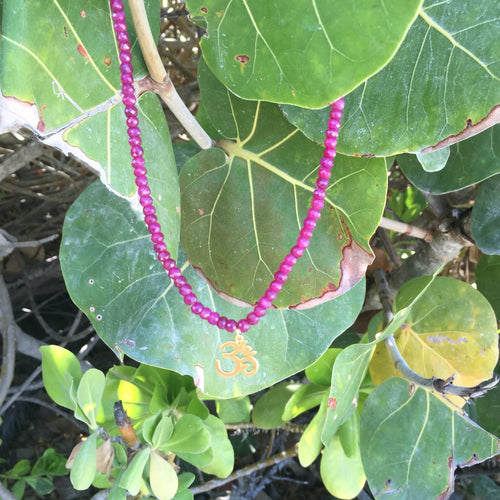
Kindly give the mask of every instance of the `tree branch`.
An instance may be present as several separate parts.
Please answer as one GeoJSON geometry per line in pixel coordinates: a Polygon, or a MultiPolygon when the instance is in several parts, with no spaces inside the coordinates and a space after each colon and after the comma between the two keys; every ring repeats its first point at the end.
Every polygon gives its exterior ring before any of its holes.
{"type": "Polygon", "coordinates": [[[14,373],[16,353],[16,339],[15,322],[11,305],[9,294],[2,275],[0,273],[0,326],[2,330],[3,338],[3,346],[2,363],[0,385],[0,406],[2,405],[7,395],[8,391],[13,379],[14,373]]]}
{"type": "Polygon", "coordinates": [[[144,91],[149,90],[153,91],[158,94],[196,143],[203,149],[207,149],[213,146],[212,140],[196,120],[184,103],[177,92],[164,67],[151,32],[143,0],[130,0],[129,3],[135,28],[142,53],[151,76],[138,82],[139,88],[144,91]]]}
{"type": "Polygon", "coordinates": [[[383,216],[378,226],[386,229],[391,230],[421,239],[428,242],[433,238],[433,234],[431,232],[409,224],[384,217],[383,216]]]}

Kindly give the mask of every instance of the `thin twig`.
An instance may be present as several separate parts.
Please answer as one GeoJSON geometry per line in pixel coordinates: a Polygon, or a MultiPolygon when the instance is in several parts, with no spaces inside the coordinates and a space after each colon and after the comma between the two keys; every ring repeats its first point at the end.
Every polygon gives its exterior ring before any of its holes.
{"type": "MultiPolygon", "coordinates": [[[[227,430],[262,430],[269,431],[270,429],[260,427],[250,422],[243,422],[239,423],[225,424],[227,430]]],[[[290,422],[286,422],[276,429],[283,430],[289,432],[301,434],[307,426],[307,424],[295,424],[290,422]]]]}
{"type": "Polygon", "coordinates": [[[224,479],[215,479],[207,482],[195,488],[191,488],[191,492],[195,495],[201,493],[212,490],[236,480],[250,475],[266,468],[280,463],[296,456],[297,452],[295,444],[294,446],[265,460],[255,463],[234,472],[224,479]]]}
{"type": "Polygon", "coordinates": [[[0,415],[2,415],[17,399],[21,397],[24,392],[29,389],[33,389],[32,384],[33,380],[34,380],[38,377],[42,370],[42,366],[40,364],[24,382],[20,387],[18,387],[13,395],[0,409],[0,415]]]}
{"type": "Polygon", "coordinates": [[[212,140],[199,124],[181,99],[174,86],[167,74],[153,38],[147,17],[143,0],[130,0],[129,4],[131,11],[134,25],[144,58],[150,74],[150,78],[141,80],[138,85],[141,90],[151,90],[158,94],[196,143],[203,149],[209,149],[214,145],[212,140]]]}
{"type": "MultiPolygon", "coordinates": [[[[426,378],[415,372],[407,363],[401,354],[398,348],[393,335],[391,333],[384,341],[386,347],[393,363],[396,369],[401,375],[404,378],[413,384],[433,392],[437,392],[443,395],[452,395],[464,398],[473,397],[478,397],[484,394],[498,383],[498,379],[495,379],[487,385],[477,385],[473,387],[465,387],[453,385],[454,374],[445,380],[433,377],[426,378]]],[[[383,271],[378,269],[373,273],[379,290],[380,300],[383,306],[384,317],[383,326],[385,327],[393,317],[389,287],[383,271]]]]}
{"type": "Polygon", "coordinates": [[[15,322],[9,295],[3,276],[0,273],[0,324],[2,329],[3,339],[2,367],[0,374],[0,406],[2,405],[6,397],[14,375],[16,352],[16,347],[15,322]]]}
{"type": "Polygon", "coordinates": [[[402,222],[397,221],[384,217],[383,216],[378,226],[395,231],[399,233],[406,234],[417,238],[422,239],[428,242],[432,240],[433,236],[431,232],[409,224],[402,222]]]}

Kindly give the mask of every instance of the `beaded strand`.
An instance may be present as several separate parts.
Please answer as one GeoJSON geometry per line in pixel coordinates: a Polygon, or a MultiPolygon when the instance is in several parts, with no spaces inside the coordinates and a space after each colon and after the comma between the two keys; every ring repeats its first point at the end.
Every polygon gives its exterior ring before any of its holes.
{"type": "Polygon", "coordinates": [[[119,52],[121,79],[121,89],[132,161],[139,198],[143,211],[145,222],[158,259],[182,297],[185,304],[191,307],[191,311],[210,324],[233,334],[237,329],[242,333],[247,332],[251,325],[256,325],[272,305],[296,263],[308,246],[318,219],[320,218],[336,153],[337,140],[345,101],[341,98],[332,104],[327,129],[325,133],[324,150],[310,207],[295,244],[284,258],[267,289],[249,314],[238,321],[221,316],[200,302],[168,251],[160,225],[155,214],[156,212],[148,183],[137,110],[137,101],[133,84],[133,71],[131,49],[122,0],[110,0],[111,9],[119,52]]]}

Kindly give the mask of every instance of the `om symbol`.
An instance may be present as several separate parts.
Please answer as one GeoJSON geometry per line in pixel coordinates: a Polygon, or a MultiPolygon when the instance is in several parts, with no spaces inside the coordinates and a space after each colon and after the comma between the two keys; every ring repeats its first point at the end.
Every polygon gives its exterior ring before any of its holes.
{"type": "Polygon", "coordinates": [[[230,359],[235,365],[232,371],[223,371],[219,360],[216,360],[215,365],[217,372],[222,376],[228,378],[232,377],[241,372],[244,376],[252,376],[258,371],[259,365],[257,360],[254,356],[257,354],[251,346],[247,345],[247,341],[243,337],[241,333],[237,332],[233,341],[228,341],[221,345],[220,349],[221,351],[228,347],[232,347],[232,350],[222,354],[222,357],[230,359]]]}

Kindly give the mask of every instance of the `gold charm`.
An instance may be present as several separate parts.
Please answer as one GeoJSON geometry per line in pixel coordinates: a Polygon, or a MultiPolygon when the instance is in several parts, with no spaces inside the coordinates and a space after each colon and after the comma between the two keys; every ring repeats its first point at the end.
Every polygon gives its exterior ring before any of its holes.
{"type": "Polygon", "coordinates": [[[257,360],[254,356],[257,354],[251,346],[247,345],[247,340],[245,340],[240,331],[236,330],[234,341],[228,341],[221,345],[220,349],[221,351],[228,347],[232,347],[232,351],[227,352],[222,354],[222,357],[230,359],[235,365],[233,370],[228,372],[222,370],[221,365],[219,360],[216,360],[215,365],[217,372],[222,376],[228,378],[232,377],[241,372],[244,376],[252,376],[258,371],[259,365],[257,360]]]}

